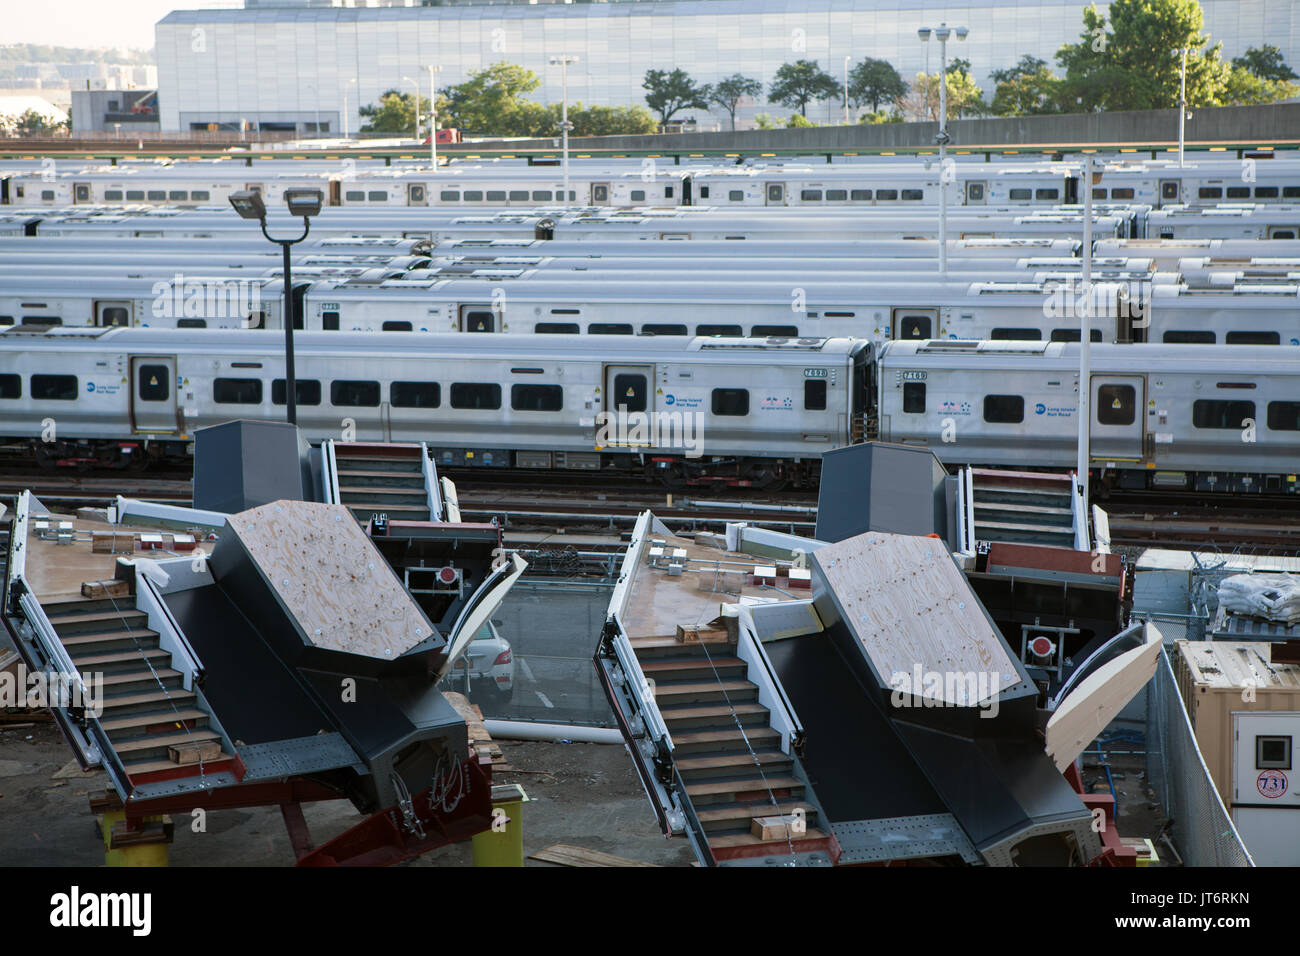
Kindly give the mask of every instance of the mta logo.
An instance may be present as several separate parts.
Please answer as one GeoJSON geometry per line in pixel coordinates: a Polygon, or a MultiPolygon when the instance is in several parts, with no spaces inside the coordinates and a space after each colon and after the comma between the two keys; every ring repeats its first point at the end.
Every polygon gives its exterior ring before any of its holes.
{"type": "Polygon", "coordinates": [[[95,390],[95,386],[93,382],[87,382],[87,392],[93,393],[95,390]]]}
{"type": "Polygon", "coordinates": [[[1035,407],[1035,412],[1037,415],[1041,415],[1045,414],[1046,410],[1046,406],[1042,403],[1038,403],[1035,407]]]}
{"type": "Polygon", "coordinates": [[[675,397],[671,394],[665,395],[664,403],[667,405],[671,405],[675,404],[675,397]]]}

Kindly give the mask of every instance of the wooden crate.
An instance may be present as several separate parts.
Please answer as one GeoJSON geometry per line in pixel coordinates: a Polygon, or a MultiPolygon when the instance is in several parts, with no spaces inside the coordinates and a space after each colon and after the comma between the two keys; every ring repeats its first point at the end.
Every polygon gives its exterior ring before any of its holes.
{"type": "Polygon", "coordinates": [[[128,580],[109,579],[103,581],[83,582],[81,586],[81,593],[83,597],[93,599],[129,596],[131,586],[128,580]]]}
{"type": "Polygon", "coordinates": [[[202,741],[168,747],[169,760],[179,765],[190,765],[205,761],[215,760],[221,756],[222,750],[220,741],[202,741]]]}
{"type": "Polygon", "coordinates": [[[691,643],[720,644],[728,642],[728,631],[724,628],[695,625],[678,625],[676,631],[676,642],[681,643],[691,643]]]}
{"type": "Polygon", "coordinates": [[[806,831],[806,817],[799,814],[787,814],[758,817],[753,818],[751,822],[751,831],[754,836],[764,841],[802,838],[806,831]]]}

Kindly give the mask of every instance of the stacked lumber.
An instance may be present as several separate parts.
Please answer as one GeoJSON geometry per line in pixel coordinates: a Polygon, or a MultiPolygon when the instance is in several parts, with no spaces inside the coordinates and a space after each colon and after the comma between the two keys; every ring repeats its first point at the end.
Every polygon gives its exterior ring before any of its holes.
{"type": "Polygon", "coordinates": [[[655,867],[655,864],[634,860],[573,845],[556,844],[531,854],[528,858],[565,866],[584,867],[655,867]]]}
{"type": "Polygon", "coordinates": [[[494,769],[507,769],[507,763],[503,751],[492,739],[485,729],[484,717],[480,708],[473,704],[462,694],[455,692],[444,692],[444,696],[466,723],[470,750],[481,758],[487,757],[494,769]]]}

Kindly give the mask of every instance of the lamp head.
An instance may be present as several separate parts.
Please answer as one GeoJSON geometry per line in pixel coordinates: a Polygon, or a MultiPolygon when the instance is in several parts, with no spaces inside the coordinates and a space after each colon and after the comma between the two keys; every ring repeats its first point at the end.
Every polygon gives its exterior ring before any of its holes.
{"type": "Polygon", "coordinates": [[[921,28],[917,30],[917,35],[922,42],[929,42],[932,32],[930,28],[921,28]]]}
{"type": "Polygon", "coordinates": [[[965,27],[956,27],[955,31],[958,41],[965,41],[969,33],[969,29],[965,27]]]}
{"type": "Polygon", "coordinates": [[[262,197],[259,191],[249,190],[242,190],[230,194],[229,199],[230,203],[234,209],[242,218],[256,220],[264,220],[266,215],[266,208],[262,197]]]}
{"type": "Polygon", "coordinates": [[[323,194],[321,190],[308,188],[291,188],[284,191],[285,200],[291,214],[304,218],[311,218],[318,214],[321,210],[323,202],[323,194]]]}

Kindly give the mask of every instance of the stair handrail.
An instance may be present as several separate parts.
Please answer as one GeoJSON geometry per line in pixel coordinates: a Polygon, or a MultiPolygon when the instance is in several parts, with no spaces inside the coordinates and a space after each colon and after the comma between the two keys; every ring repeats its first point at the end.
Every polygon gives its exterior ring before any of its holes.
{"type": "Polygon", "coordinates": [[[323,495],[327,504],[339,504],[341,496],[338,483],[337,464],[334,439],[327,439],[322,446],[323,495]]]}
{"type": "Polygon", "coordinates": [[[430,520],[436,522],[445,520],[440,482],[436,467],[429,453],[425,442],[420,442],[421,467],[430,515],[430,520]]]}
{"type": "Polygon", "coordinates": [[[965,523],[963,529],[965,537],[965,552],[971,554],[976,552],[977,546],[974,499],[974,489],[973,468],[968,464],[963,470],[964,478],[964,487],[962,494],[965,505],[965,523]]]}
{"type": "Polygon", "coordinates": [[[25,590],[18,600],[25,619],[31,628],[41,649],[60,674],[70,679],[84,700],[89,698],[89,692],[77,668],[70,657],[35,595],[30,590],[25,590]]]}
{"type": "Polygon", "coordinates": [[[9,555],[4,578],[5,592],[0,598],[0,611],[8,607],[13,582],[24,581],[28,517],[31,498],[30,491],[24,490],[17,496],[10,528],[9,555]]]}
{"type": "Polygon", "coordinates": [[[1092,551],[1092,546],[1091,536],[1089,531],[1087,506],[1080,488],[1076,470],[1070,473],[1071,485],[1071,510],[1074,538],[1074,548],[1079,551],[1092,551]]]}
{"type": "Polygon", "coordinates": [[[142,598],[149,610],[155,611],[157,615],[151,615],[150,623],[159,634],[161,647],[169,651],[173,659],[173,668],[178,663],[184,664],[187,669],[182,685],[187,690],[192,690],[195,683],[202,683],[205,669],[199,657],[170,611],[155,583],[137,567],[136,572],[137,594],[137,609],[146,610],[140,607],[142,598]]]}
{"type": "MultiPolygon", "coordinates": [[[[788,735],[783,735],[782,742],[792,749],[800,747],[804,736],[804,728],[779,679],[754,625],[753,619],[747,607],[738,604],[738,633],[737,656],[756,672],[749,675],[749,679],[759,687],[759,702],[769,708],[769,726],[775,716],[789,729],[788,735]],[[752,664],[747,658],[746,649],[751,649],[755,659],[752,664]]],[[[783,747],[783,752],[790,752],[783,747]]]]}

